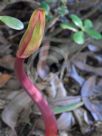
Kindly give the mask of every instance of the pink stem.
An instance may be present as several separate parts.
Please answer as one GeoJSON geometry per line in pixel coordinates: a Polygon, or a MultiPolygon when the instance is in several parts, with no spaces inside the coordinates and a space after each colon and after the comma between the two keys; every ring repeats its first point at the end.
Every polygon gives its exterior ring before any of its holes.
{"type": "Polygon", "coordinates": [[[46,132],[45,131],[45,136],[58,136],[57,133],[57,125],[55,117],[52,111],[48,105],[47,101],[45,100],[39,90],[32,82],[28,77],[25,72],[24,68],[23,64],[24,66],[24,59],[16,57],[16,62],[15,67],[17,76],[22,85],[26,91],[32,99],[37,105],[41,113],[45,124],[45,128],[46,132]]]}

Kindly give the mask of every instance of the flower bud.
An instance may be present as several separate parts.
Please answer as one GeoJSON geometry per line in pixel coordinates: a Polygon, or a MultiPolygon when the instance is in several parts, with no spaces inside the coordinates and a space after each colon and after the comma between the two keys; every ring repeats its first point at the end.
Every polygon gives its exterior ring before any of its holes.
{"type": "Polygon", "coordinates": [[[33,13],[31,17],[29,22],[28,27],[21,40],[19,46],[17,53],[17,57],[22,58],[26,58],[30,56],[35,51],[39,48],[40,45],[44,34],[45,22],[45,11],[43,9],[39,8],[40,9],[36,9],[33,13]]]}

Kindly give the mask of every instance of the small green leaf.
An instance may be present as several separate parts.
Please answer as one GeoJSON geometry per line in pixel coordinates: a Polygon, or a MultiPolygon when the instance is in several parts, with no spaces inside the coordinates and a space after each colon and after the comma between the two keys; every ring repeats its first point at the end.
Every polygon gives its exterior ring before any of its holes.
{"type": "Polygon", "coordinates": [[[85,30],[88,35],[93,38],[97,40],[102,39],[102,35],[100,33],[93,29],[87,29],[85,30]]]}
{"type": "Polygon", "coordinates": [[[71,30],[75,32],[77,31],[76,27],[72,24],[67,23],[63,23],[60,25],[62,27],[60,28],[67,29],[71,30]]]}
{"type": "Polygon", "coordinates": [[[20,20],[10,16],[0,16],[1,23],[2,21],[4,23],[11,28],[18,30],[20,30],[24,28],[24,26],[22,22],[20,20]]]}
{"type": "Polygon", "coordinates": [[[50,8],[48,4],[46,3],[48,2],[43,2],[45,1],[41,2],[40,8],[41,7],[42,8],[46,11],[46,15],[48,15],[50,10],[50,8]]]}
{"type": "Polygon", "coordinates": [[[73,14],[73,15],[70,16],[70,17],[75,25],[81,28],[83,27],[83,23],[81,19],[82,18],[80,18],[77,16],[73,14]]]}
{"type": "Polygon", "coordinates": [[[84,33],[82,31],[78,31],[78,32],[73,33],[72,38],[73,39],[75,43],[79,44],[83,44],[84,42],[84,33]]]}
{"type": "Polygon", "coordinates": [[[86,29],[94,27],[93,26],[93,24],[91,20],[87,19],[85,20],[84,21],[84,26],[86,29]]]}

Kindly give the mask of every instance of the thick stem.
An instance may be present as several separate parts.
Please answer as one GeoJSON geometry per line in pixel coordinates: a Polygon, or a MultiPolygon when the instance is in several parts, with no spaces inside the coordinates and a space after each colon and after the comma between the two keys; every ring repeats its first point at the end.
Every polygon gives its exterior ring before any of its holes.
{"type": "Polygon", "coordinates": [[[43,97],[39,90],[32,82],[28,77],[25,72],[24,68],[23,64],[24,66],[24,59],[20,58],[17,58],[16,56],[16,64],[15,66],[16,74],[20,82],[26,91],[32,99],[35,102],[39,109],[42,115],[44,121],[45,127],[45,132],[46,130],[45,135],[48,136],[57,136],[57,125],[55,117],[52,111],[49,107],[47,102],[43,97]]]}

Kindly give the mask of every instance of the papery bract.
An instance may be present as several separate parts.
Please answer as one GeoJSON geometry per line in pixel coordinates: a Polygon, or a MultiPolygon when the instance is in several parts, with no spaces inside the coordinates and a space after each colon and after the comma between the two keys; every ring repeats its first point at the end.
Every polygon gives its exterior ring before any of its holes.
{"type": "Polygon", "coordinates": [[[33,13],[31,17],[29,22],[28,27],[20,42],[19,47],[17,53],[17,57],[21,58],[25,58],[29,57],[32,53],[38,49],[40,45],[44,34],[45,22],[45,11],[43,9],[39,8],[40,9],[36,9],[33,13]]]}

